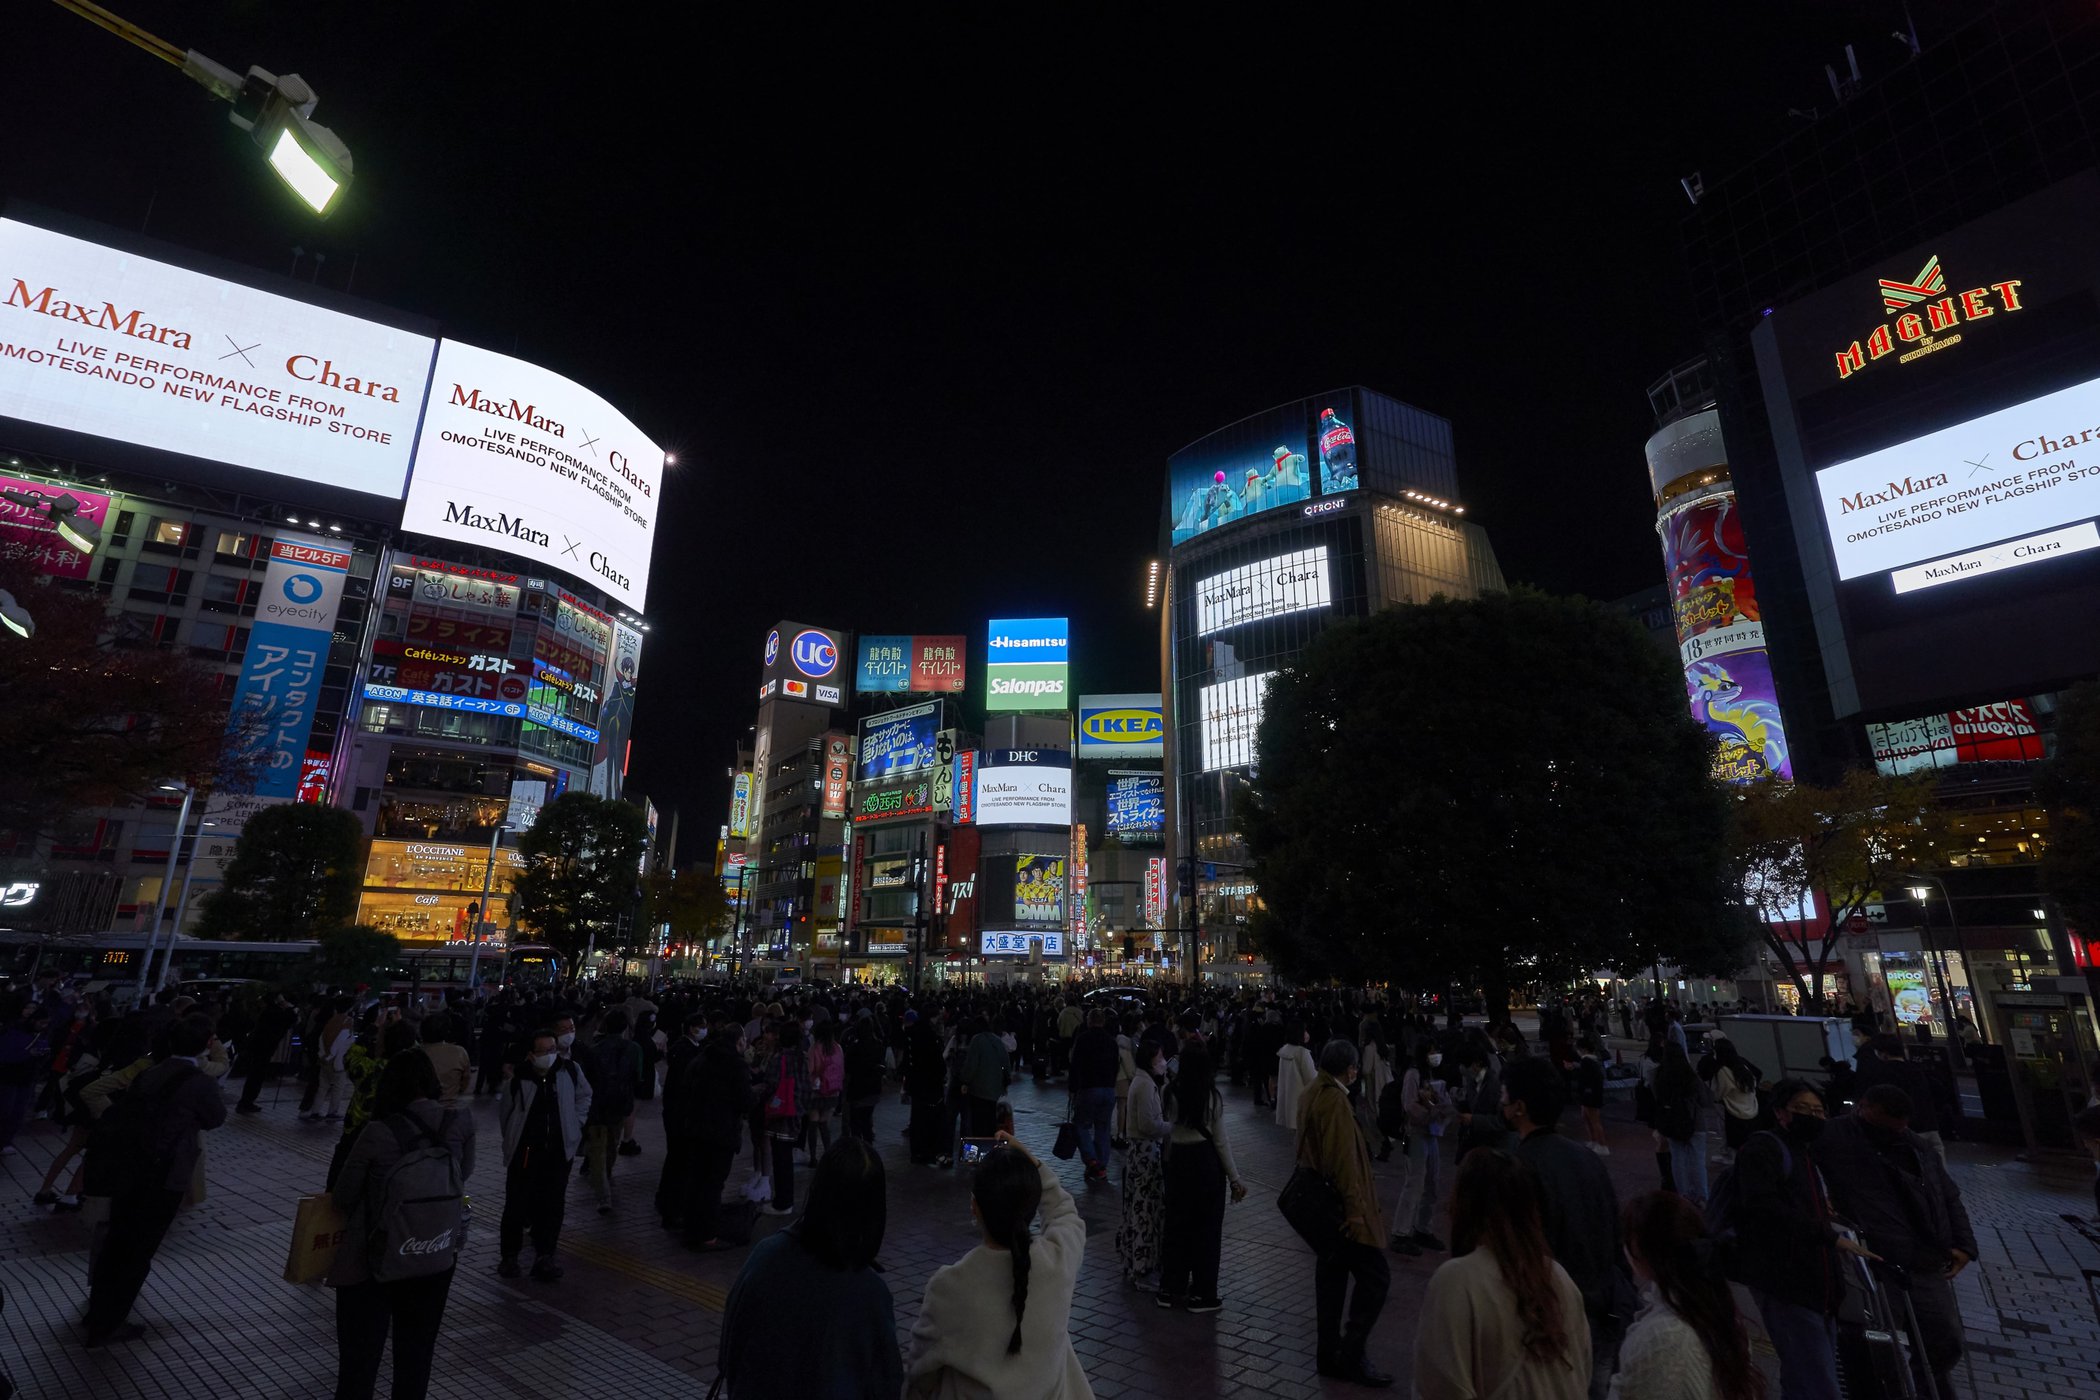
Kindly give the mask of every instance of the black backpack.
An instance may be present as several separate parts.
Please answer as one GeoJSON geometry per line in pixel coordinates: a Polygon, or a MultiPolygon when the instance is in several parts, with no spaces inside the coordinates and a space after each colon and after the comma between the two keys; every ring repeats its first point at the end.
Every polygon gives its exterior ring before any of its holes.
{"type": "Polygon", "coordinates": [[[160,1066],[150,1068],[114,1098],[90,1129],[86,1144],[84,1189],[89,1195],[111,1197],[162,1187],[181,1143],[184,1123],[174,1104],[179,1090],[202,1071],[179,1061],[180,1068],[160,1077],[150,1092],[140,1082],[158,1073],[160,1066]]]}
{"type": "MultiPolygon", "coordinates": [[[[1723,1276],[1735,1280],[1739,1272],[1740,1183],[1738,1177],[1742,1149],[1738,1149],[1737,1158],[1714,1179],[1703,1214],[1707,1231],[1716,1253],[1723,1276]]],[[[1771,1137],[1779,1146],[1781,1178],[1792,1177],[1792,1157],[1784,1137],[1768,1131],[1760,1131],[1744,1141],[1744,1150],[1758,1137],[1771,1137]]]]}

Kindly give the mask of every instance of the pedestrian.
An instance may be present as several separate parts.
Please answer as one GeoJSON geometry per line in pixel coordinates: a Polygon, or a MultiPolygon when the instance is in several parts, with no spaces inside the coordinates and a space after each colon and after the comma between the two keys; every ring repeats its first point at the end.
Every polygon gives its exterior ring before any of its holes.
{"type": "Polygon", "coordinates": [[[1708,1197],[1707,1132],[1705,1125],[1711,1096],[1681,1044],[1665,1040],[1654,1080],[1654,1133],[1659,1150],[1667,1150],[1674,1190],[1702,1209],[1708,1197]]]}
{"type": "Polygon", "coordinates": [[[1085,1027],[1074,1037],[1069,1054],[1069,1082],[1073,1096],[1086,1177],[1090,1184],[1108,1181],[1116,1080],[1119,1058],[1115,1040],[1107,1028],[1106,1012],[1097,1007],[1087,1014],[1085,1027]]]}
{"type": "Polygon", "coordinates": [[[884,1071],[884,1046],[872,1012],[863,1006],[855,1013],[844,1038],[845,1068],[844,1090],[847,1109],[847,1132],[872,1145],[875,1141],[874,1112],[882,1096],[884,1071]]]}
{"type": "Polygon", "coordinates": [[[1927,1393],[1924,1365],[1928,1364],[1939,1396],[1952,1396],[1952,1371],[1962,1354],[1963,1322],[1950,1284],[1977,1255],[1977,1243],[1959,1191],[1930,1143],[1908,1128],[1912,1105],[1909,1095],[1891,1083],[1879,1083],[1865,1090],[1855,1111],[1829,1123],[1818,1138],[1815,1160],[1827,1184],[1833,1209],[1858,1227],[1867,1249],[1903,1270],[1886,1281],[1907,1292],[1924,1344],[1918,1390],[1927,1393]]]}
{"type": "Polygon", "coordinates": [[[47,1034],[49,1015],[47,1007],[34,1002],[23,1003],[0,1029],[0,1156],[18,1155],[12,1140],[29,1118],[39,1082],[50,1055],[47,1034]]]}
{"type": "Polygon", "coordinates": [[[1474,1400],[1478,1397],[1503,1397],[1507,1400],[1585,1400],[1592,1370],[1580,1290],[1547,1248],[1535,1184],[1527,1168],[1510,1152],[1484,1148],[1468,1153],[1459,1166],[1453,1209],[1453,1255],[1431,1276],[1420,1312],[1414,1354],[1414,1391],[1419,1400],[1474,1400]]]}
{"type": "Polygon", "coordinates": [[[1895,1034],[1880,1034],[1872,1038],[1857,1057],[1858,1067],[1852,1088],[1856,1096],[1878,1084],[1892,1084],[1909,1096],[1911,1107],[1909,1129],[1930,1143],[1944,1166],[1946,1157],[1940,1117],[1932,1085],[1923,1067],[1905,1059],[1902,1041],[1895,1034]]]}
{"type": "Polygon", "coordinates": [[[1307,1042],[1309,1033],[1301,1023],[1293,1021],[1284,1025],[1284,1042],[1278,1050],[1274,1100],[1275,1104],[1274,1119],[1278,1125],[1295,1132],[1300,1128],[1303,1099],[1317,1077],[1319,1071],[1307,1042]]]}
{"type": "Polygon", "coordinates": [[[665,1155],[653,1204],[666,1229],[681,1229],[693,1165],[693,1115],[683,1097],[688,1087],[684,1071],[699,1056],[708,1029],[706,1013],[697,1011],[685,1016],[679,1036],[666,1047],[661,1116],[666,1138],[665,1155]]]}
{"type": "Polygon", "coordinates": [[[601,1216],[613,1212],[612,1180],[624,1123],[633,1112],[646,1067],[641,1048],[626,1034],[629,1024],[626,1010],[616,1007],[603,1013],[597,1035],[580,1063],[590,1083],[591,1103],[585,1122],[584,1148],[586,1172],[601,1216]]]}
{"type": "Polygon", "coordinates": [[[802,1135],[802,1121],[812,1096],[808,1054],[800,1021],[785,1017],[777,1023],[774,1048],[767,1058],[759,1090],[765,1135],[771,1150],[771,1197],[763,1213],[778,1216],[794,1213],[794,1151],[802,1135]]]}
{"type": "Polygon", "coordinates": [[[838,1024],[828,1017],[815,1022],[808,1054],[812,1094],[805,1133],[804,1149],[813,1165],[832,1142],[832,1126],[844,1091],[845,1055],[838,1042],[838,1024]]]}
{"type": "Polygon", "coordinates": [[[1579,1057],[1573,1076],[1574,1092],[1583,1120],[1588,1149],[1600,1156],[1611,1156],[1602,1117],[1605,1099],[1605,1077],[1602,1060],[1603,1049],[1595,1037],[1586,1037],[1577,1043],[1579,1057]]]}
{"type": "Polygon", "coordinates": [[[904,1093],[910,1104],[909,1135],[911,1164],[921,1166],[936,1165],[946,1152],[946,1136],[942,1099],[945,1083],[945,1069],[939,1035],[930,1017],[922,1017],[916,1009],[905,1012],[904,1057],[903,1067],[904,1093]]]}
{"type": "Polygon", "coordinates": [[[142,1073],[103,1114],[88,1144],[89,1190],[111,1200],[107,1235],[91,1268],[91,1293],[85,1320],[87,1347],[98,1347],[113,1339],[127,1340],[141,1331],[126,1320],[149,1274],[152,1261],[190,1186],[202,1152],[201,1133],[222,1126],[228,1114],[216,1084],[201,1070],[199,1061],[218,1044],[210,1018],[193,1013],[171,1023],[167,1035],[168,1056],[142,1073]]]}
{"type": "Polygon", "coordinates": [[[1222,1098],[1215,1086],[1216,1072],[1208,1045],[1197,1037],[1184,1043],[1161,1106],[1170,1128],[1163,1158],[1165,1215],[1157,1302],[1164,1306],[1182,1306],[1192,1313],[1217,1312],[1222,1306],[1219,1290],[1223,1216],[1227,1191],[1235,1203],[1247,1196],[1226,1136],[1222,1098]]]}
{"type": "Polygon", "coordinates": [[[1722,1112],[1724,1145],[1731,1156],[1751,1134],[1763,1126],[1764,1110],[1759,1094],[1761,1071],[1743,1057],[1729,1038],[1716,1035],[1713,1047],[1714,1071],[1711,1088],[1722,1112]]]}
{"type": "Polygon", "coordinates": [[[582,1145],[585,1121],[592,1103],[591,1086],[573,1061],[560,1057],[557,1031],[550,1027],[535,1034],[523,1063],[504,1066],[505,1089],[499,1098],[499,1117],[506,1167],[505,1201],[499,1227],[499,1276],[513,1279],[520,1276],[519,1256],[529,1228],[535,1257],[530,1276],[539,1281],[554,1282],[564,1273],[555,1258],[572,1161],[582,1145]]]}
{"type": "Polygon", "coordinates": [[[348,1099],[343,1111],[343,1127],[336,1143],[325,1182],[331,1190],[356,1138],[370,1118],[381,1070],[394,1056],[416,1050],[416,1031],[392,1007],[381,1011],[375,1008],[376,1016],[363,1035],[356,1039],[343,1054],[342,1080],[349,1086],[348,1099]]]}
{"type": "Polygon", "coordinates": [[[677,1097],[680,1134],[690,1139],[690,1170],[685,1181],[682,1214],[683,1242],[692,1249],[715,1250],[731,1247],[720,1236],[720,1211],[723,1190],[733,1167],[741,1135],[759,1095],[743,1047],[743,1029],[736,1017],[725,1014],[687,1065],[677,1097]]]}
{"type": "Polygon", "coordinates": [[[1628,1260],[1646,1303],[1626,1334],[1610,1389],[1612,1400],[1762,1400],[1765,1380],[1750,1357],[1748,1339],[1730,1287],[1716,1265],[1712,1242],[1700,1213],[1675,1193],[1651,1192],[1629,1201],[1622,1222],[1628,1260]]]}
{"type": "Polygon", "coordinates": [[[1519,1138],[1514,1152],[1538,1184],[1545,1237],[1553,1256],[1582,1293],[1592,1366],[1590,1400],[1604,1400],[1618,1348],[1635,1308],[1635,1295],[1621,1260],[1619,1203],[1607,1168],[1595,1154],[1556,1131],[1565,1107],[1566,1086],[1561,1074],[1541,1056],[1528,1056],[1510,1063],[1503,1078],[1504,1117],[1519,1138]]]}
{"type": "Polygon", "coordinates": [[[1456,1098],[1459,1115],[1459,1161],[1476,1148],[1502,1150],[1510,1146],[1510,1134],[1501,1112],[1501,1078],[1505,1062],[1477,1027],[1468,1031],[1459,1055],[1463,1076],[1462,1088],[1456,1098]]]}
{"type": "MultiPolygon", "coordinates": [[[[442,1104],[440,1074],[427,1056],[406,1054],[395,1057],[381,1071],[371,1118],[352,1147],[332,1193],[335,1206],[345,1215],[345,1231],[325,1280],[335,1288],[338,1371],[335,1400],[370,1400],[391,1330],[393,1362],[392,1400],[424,1400],[429,1386],[433,1357],[463,1235],[463,1226],[450,1243],[407,1257],[415,1271],[396,1277],[376,1251],[388,1238],[388,1210],[398,1208],[394,1174],[427,1147],[440,1147],[448,1154],[456,1185],[465,1183],[474,1168],[474,1126],[471,1114],[442,1104]]],[[[411,1238],[410,1245],[433,1246],[434,1238],[411,1238]]]]}
{"type": "Polygon", "coordinates": [[[1440,1075],[1443,1057],[1426,1034],[1416,1041],[1411,1061],[1401,1078],[1401,1093],[1409,1124],[1401,1189],[1393,1219],[1389,1249],[1404,1256],[1416,1256],[1427,1250],[1442,1252],[1446,1246],[1430,1229],[1441,1192],[1442,1142],[1446,1128],[1457,1116],[1440,1075]]]}
{"type": "Polygon", "coordinates": [[[927,1286],[907,1351],[905,1395],[911,1400],[940,1400],[968,1396],[1025,1396],[1048,1400],[1087,1400],[1093,1393],[1071,1340],[1071,1301],[1084,1253],[1087,1228],[1073,1200],[1048,1166],[1037,1161],[1010,1132],[1000,1131],[999,1146],[982,1158],[972,1182],[972,1213],[983,1239],[960,1260],[935,1271],[927,1286]],[[1039,1236],[1030,1230],[1039,1208],[1044,1222],[1039,1236]]]}
{"type": "Polygon", "coordinates": [[[1130,1084],[1126,1107],[1127,1146],[1125,1150],[1121,1224],[1116,1236],[1116,1246],[1125,1281],[1138,1288],[1147,1287],[1161,1263],[1161,1237],[1165,1219],[1165,1203],[1162,1152],[1171,1127],[1162,1113],[1161,1088],[1167,1075],[1166,1056],[1156,1044],[1143,1047],[1147,1058],[1130,1084]]]}
{"type": "Polygon", "coordinates": [[[354,1026],[350,1013],[353,1004],[350,998],[338,998],[316,1034],[316,1045],[319,1097],[303,1100],[301,1118],[310,1121],[337,1121],[344,1111],[351,1087],[348,1071],[349,1053],[355,1041],[354,1026]]]}
{"type": "Polygon", "coordinates": [[[892,1292],[874,1267],[887,1218],[883,1161],[871,1145],[847,1136],[827,1149],[812,1173],[804,1216],[754,1247],[729,1293],[718,1347],[718,1368],[730,1394],[740,1400],[801,1400],[805,1398],[895,1400],[904,1382],[892,1292]]]}
{"type": "Polygon", "coordinates": [[[276,1063],[276,1052],[297,1021],[297,1014],[288,996],[279,990],[271,998],[243,1039],[240,1047],[239,1066],[244,1076],[243,1091],[235,1110],[246,1115],[262,1112],[258,1101],[261,1090],[276,1063]]]}
{"type": "Polygon", "coordinates": [[[1334,1039],[1322,1049],[1317,1077],[1305,1094],[1296,1154],[1297,1164],[1314,1168],[1333,1186],[1346,1208],[1342,1240],[1315,1261],[1318,1374],[1374,1387],[1389,1386],[1394,1378],[1376,1367],[1364,1353],[1369,1336],[1390,1289],[1390,1269],[1381,1249],[1386,1239],[1384,1220],[1375,1194],[1369,1148],[1349,1101],[1348,1087],[1360,1076],[1356,1047],[1348,1040],[1334,1039]],[[1342,1321],[1345,1296],[1349,1302],[1346,1329],[1342,1321]]]}
{"type": "Polygon", "coordinates": [[[1010,1081],[1008,1056],[1003,1040],[981,1015],[971,1021],[965,1031],[967,1038],[961,1069],[963,1136],[982,1139],[991,1137],[998,1127],[998,1104],[1010,1081]]]}
{"type": "Polygon", "coordinates": [[[1359,1111],[1371,1125],[1370,1135],[1377,1144],[1376,1160],[1383,1162],[1390,1159],[1393,1144],[1376,1127],[1378,1107],[1385,1090],[1395,1077],[1385,1044],[1383,1029],[1376,1017],[1366,1016],[1360,1023],[1357,1037],[1362,1071],[1357,1095],[1359,1111]]]}
{"type": "Polygon", "coordinates": [[[449,1012],[434,1012],[425,1016],[420,1027],[421,1050],[436,1072],[440,1089],[438,1100],[444,1108],[456,1108],[460,1097],[468,1093],[475,1074],[466,1047],[456,1041],[460,1031],[454,1017],[449,1012]]]}

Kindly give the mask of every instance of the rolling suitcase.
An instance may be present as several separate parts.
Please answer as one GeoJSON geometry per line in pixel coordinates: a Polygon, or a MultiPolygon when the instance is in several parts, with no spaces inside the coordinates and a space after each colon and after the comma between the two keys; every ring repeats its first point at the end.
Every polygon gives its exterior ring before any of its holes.
{"type": "Polygon", "coordinates": [[[1904,1269],[1884,1261],[1872,1261],[1850,1254],[1841,1254],[1845,1290],[1837,1318],[1837,1356],[1841,1391],[1847,1400],[1940,1400],[1909,1296],[1904,1269]]]}

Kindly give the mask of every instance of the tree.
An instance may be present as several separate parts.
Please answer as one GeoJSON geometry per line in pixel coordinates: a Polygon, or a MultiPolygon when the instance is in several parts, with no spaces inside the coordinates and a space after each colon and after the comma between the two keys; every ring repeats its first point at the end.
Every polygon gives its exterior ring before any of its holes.
{"type": "Polygon", "coordinates": [[[209,937],[309,938],[322,931],[347,923],[356,911],[362,879],[362,827],[357,817],[346,810],[307,803],[287,803],[263,807],[247,820],[226,869],[222,886],[204,898],[200,932],[209,937]]]}
{"type": "Polygon", "coordinates": [[[641,809],[625,802],[572,791],[545,805],[517,845],[525,866],[513,879],[513,911],[517,920],[531,928],[566,958],[576,958],[592,940],[611,946],[621,916],[635,910],[641,863],[646,841],[646,823],[641,809]]]}
{"type": "Polygon", "coordinates": [[[384,981],[392,964],[398,959],[400,944],[396,937],[367,924],[349,924],[327,930],[321,934],[311,973],[316,984],[329,989],[352,989],[379,984],[384,981]]]}
{"type": "Polygon", "coordinates": [[[642,905],[635,923],[645,931],[668,924],[670,942],[687,943],[712,935],[728,920],[729,906],[720,880],[698,866],[689,866],[674,876],[660,869],[650,871],[642,882],[642,905]]]}
{"type": "Polygon", "coordinates": [[[1758,914],[1761,937],[1795,986],[1805,1006],[1818,1013],[1823,1010],[1822,985],[1849,923],[1880,895],[1882,884],[1922,861],[1938,826],[1930,774],[1885,777],[1871,771],[1850,770],[1831,787],[1768,780],[1739,790],[1734,801],[1729,841],[1731,858],[1745,901],[1758,914]],[[1801,930],[1798,940],[1785,935],[1789,927],[1801,930]]]}
{"type": "Polygon", "coordinates": [[[1242,829],[1265,907],[1251,929],[1280,972],[1300,980],[1323,977],[1429,986],[1454,981],[1482,985],[1499,1005],[1513,980],[1569,981],[1601,966],[1640,965],[1702,939],[1726,917],[1725,798],[1710,776],[1712,745],[1687,711],[1679,667],[1627,618],[1597,603],[1521,590],[1463,602],[1442,599],[1328,627],[1267,689],[1252,793],[1242,807],[1242,829]]]}
{"type": "Polygon", "coordinates": [[[134,806],[169,781],[179,779],[233,793],[252,789],[254,760],[227,737],[228,710],[217,671],[173,651],[119,645],[118,620],[107,612],[103,596],[38,579],[17,565],[0,565],[0,583],[35,617],[36,631],[26,639],[0,633],[0,709],[8,718],[10,741],[0,796],[0,829],[27,843],[51,834],[72,813],[91,808],[134,806]]]}
{"type": "Polygon", "coordinates": [[[2057,711],[2056,754],[2037,774],[2037,793],[2049,816],[2048,840],[2043,852],[2044,884],[2057,901],[2065,922],[2089,940],[2100,936],[2100,685],[2088,682],[2066,693],[2057,711]]]}

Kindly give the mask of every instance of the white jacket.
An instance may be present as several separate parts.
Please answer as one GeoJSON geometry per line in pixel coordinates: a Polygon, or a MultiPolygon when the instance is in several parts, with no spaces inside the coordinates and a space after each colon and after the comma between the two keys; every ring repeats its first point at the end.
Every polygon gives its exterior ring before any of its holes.
{"type": "Polygon", "coordinates": [[[1073,1201],[1047,1164],[1038,1164],[1042,1183],[1041,1230],[1030,1247],[1028,1287],[1019,1353],[1006,1351],[1014,1325],[1011,1255],[979,1244],[960,1260],[936,1271],[930,1279],[907,1349],[905,1394],[911,1400],[1091,1400],[1093,1393],[1069,1336],[1072,1295],[1085,1253],[1086,1229],[1073,1201]]]}
{"type": "MultiPolygon", "coordinates": [[[[565,1157],[573,1158],[580,1149],[584,1124],[592,1102],[592,1089],[580,1066],[567,1057],[560,1057],[546,1074],[555,1086],[565,1157]]],[[[540,1089],[538,1082],[519,1072],[505,1082],[499,1096],[499,1116],[506,1166],[515,1159],[532,1105],[540,1089]]]]}
{"type": "Polygon", "coordinates": [[[1294,1132],[1299,1128],[1304,1095],[1310,1088],[1318,1074],[1310,1049],[1302,1045],[1286,1045],[1279,1050],[1275,1117],[1277,1124],[1294,1132]]]}

